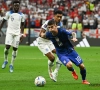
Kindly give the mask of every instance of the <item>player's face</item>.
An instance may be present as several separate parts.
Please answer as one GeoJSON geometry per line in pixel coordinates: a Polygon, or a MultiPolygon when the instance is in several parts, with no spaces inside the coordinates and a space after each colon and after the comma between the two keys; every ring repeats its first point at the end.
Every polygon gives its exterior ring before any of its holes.
{"type": "Polygon", "coordinates": [[[53,24],[55,25],[48,25],[48,29],[52,34],[56,35],[58,31],[57,29],[57,25],[53,24]]]}
{"type": "Polygon", "coordinates": [[[53,16],[55,17],[54,18],[57,23],[59,23],[62,19],[62,14],[57,14],[53,16]]]}
{"type": "Polygon", "coordinates": [[[13,6],[14,11],[17,12],[18,12],[20,5],[19,3],[14,3],[13,6]]]}

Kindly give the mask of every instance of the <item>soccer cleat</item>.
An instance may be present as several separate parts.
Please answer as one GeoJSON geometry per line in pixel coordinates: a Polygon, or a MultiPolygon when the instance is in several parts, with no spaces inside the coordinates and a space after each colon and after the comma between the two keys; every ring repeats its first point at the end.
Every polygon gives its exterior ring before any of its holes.
{"type": "Polygon", "coordinates": [[[8,63],[7,59],[5,62],[4,60],[4,63],[2,65],[2,69],[4,69],[8,63]]]}
{"type": "Polygon", "coordinates": [[[13,65],[11,65],[9,66],[10,70],[9,70],[12,74],[13,70],[13,65]]]}
{"type": "Polygon", "coordinates": [[[78,76],[74,70],[72,73],[73,78],[76,80],[78,79],[78,76]]]}
{"type": "Polygon", "coordinates": [[[52,73],[52,80],[55,82],[57,82],[57,74],[53,72],[52,73]]]}
{"type": "Polygon", "coordinates": [[[83,84],[90,84],[87,80],[83,80],[82,83],[83,84]]]}

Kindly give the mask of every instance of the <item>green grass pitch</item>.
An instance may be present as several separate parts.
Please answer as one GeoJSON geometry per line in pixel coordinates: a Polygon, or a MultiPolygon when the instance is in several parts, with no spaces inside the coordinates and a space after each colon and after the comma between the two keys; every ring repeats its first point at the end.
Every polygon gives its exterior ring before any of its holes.
{"type": "MultiPolygon", "coordinates": [[[[49,77],[47,69],[47,57],[43,56],[43,54],[39,51],[37,47],[23,46],[19,46],[18,55],[14,63],[14,72],[12,73],[9,72],[9,66],[11,59],[11,55],[12,49],[10,49],[9,54],[9,62],[5,69],[0,68],[0,84],[0,90],[100,90],[100,47],[82,48],[75,48],[76,50],[82,58],[86,67],[87,71],[87,80],[92,84],[90,85],[83,85],[81,79],[79,68],[74,65],[73,63],[73,65],[75,69],[78,74],[79,78],[78,80],[74,80],[72,77],[71,72],[68,71],[64,65],[62,65],[59,71],[58,80],[57,82],[53,82],[49,77]],[[38,76],[42,75],[46,80],[46,85],[43,87],[36,87],[34,84],[34,79],[38,76]]],[[[4,45],[1,45],[0,48],[0,66],[1,68],[1,66],[3,62],[3,57],[4,45]]]]}

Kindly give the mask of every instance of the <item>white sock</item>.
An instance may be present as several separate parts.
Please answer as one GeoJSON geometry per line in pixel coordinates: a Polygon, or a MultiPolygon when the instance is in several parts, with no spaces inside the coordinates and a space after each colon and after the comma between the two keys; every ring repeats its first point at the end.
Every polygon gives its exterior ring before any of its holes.
{"type": "Polygon", "coordinates": [[[12,51],[12,54],[11,65],[15,64],[14,63],[14,61],[17,55],[17,51],[12,51]]]}
{"type": "Polygon", "coordinates": [[[48,61],[48,68],[49,72],[52,72],[52,68],[54,65],[54,63],[49,60],[48,61]]]}
{"type": "Polygon", "coordinates": [[[49,60],[48,59],[48,64],[49,66],[53,66],[55,64],[49,60]]]}
{"type": "Polygon", "coordinates": [[[9,49],[6,49],[5,47],[4,52],[4,60],[7,61],[8,61],[8,59],[9,49]]]}
{"type": "Polygon", "coordinates": [[[54,71],[55,74],[58,75],[58,72],[62,64],[60,60],[59,60],[57,56],[56,63],[56,67],[54,71]]]}

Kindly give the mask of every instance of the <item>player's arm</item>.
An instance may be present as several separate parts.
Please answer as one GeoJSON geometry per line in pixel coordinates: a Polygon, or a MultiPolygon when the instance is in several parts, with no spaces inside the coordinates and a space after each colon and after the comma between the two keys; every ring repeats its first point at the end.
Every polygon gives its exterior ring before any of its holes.
{"type": "Polygon", "coordinates": [[[76,34],[75,32],[72,32],[72,36],[73,38],[72,39],[74,42],[77,41],[76,34]]]}
{"type": "Polygon", "coordinates": [[[2,21],[0,27],[0,32],[1,30],[1,29],[6,21],[8,20],[10,15],[9,10],[5,15],[5,16],[2,21]]]}
{"type": "Polygon", "coordinates": [[[20,30],[21,28],[21,32],[23,35],[24,31],[24,27],[25,23],[25,18],[24,14],[22,14],[21,23],[20,30]]]}
{"type": "Polygon", "coordinates": [[[24,34],[24,22],[21,22],[21,28],[20,26],[21,31],[20,38],[20,42],[22,42],[23,38],[27,36],[24,34]]]}
{"type": "Polygon", "coordinates": [[[3,21],[1,23],[0,28],[0,32],[1,30],[1,29],[6,21],[4,18],[3,21]]]}
{"type": "Polygon", "coordinates": [[[20,38],[20,42],[22,42],[23,38],[27,36],[24,34],[24,30],[25,20],[24,14],[23,14],[22,18],[21,22],[22,20],[20,28],[21,30],[20,38]]]}
{"type": "Polygon", "coordinates": [[[41,29],[39,35],[40,37],[45,38],[47,38],[45,36],[47,28],[47,25],[49,20],[47,20],[41,27],[41,29]]]}
{"type": "Polygon", "coordinates": [[[41,28],[39,36],[43,38],[46,38],[46,31],[45,30],[41,28]]]}
{"type": "Polygon", "coordinates": [[[21,32],[23,35],[24,31],[24,22],[21,22],[21,32]]]}
{"type": "Polygon", "coordinates": [[[64,34],[68,36],[68,37],[72,37],[71,41],[72,39],[74,42],[77,41],[76,34],[75,32],[67,30],[62,30],[64,34]]]}

